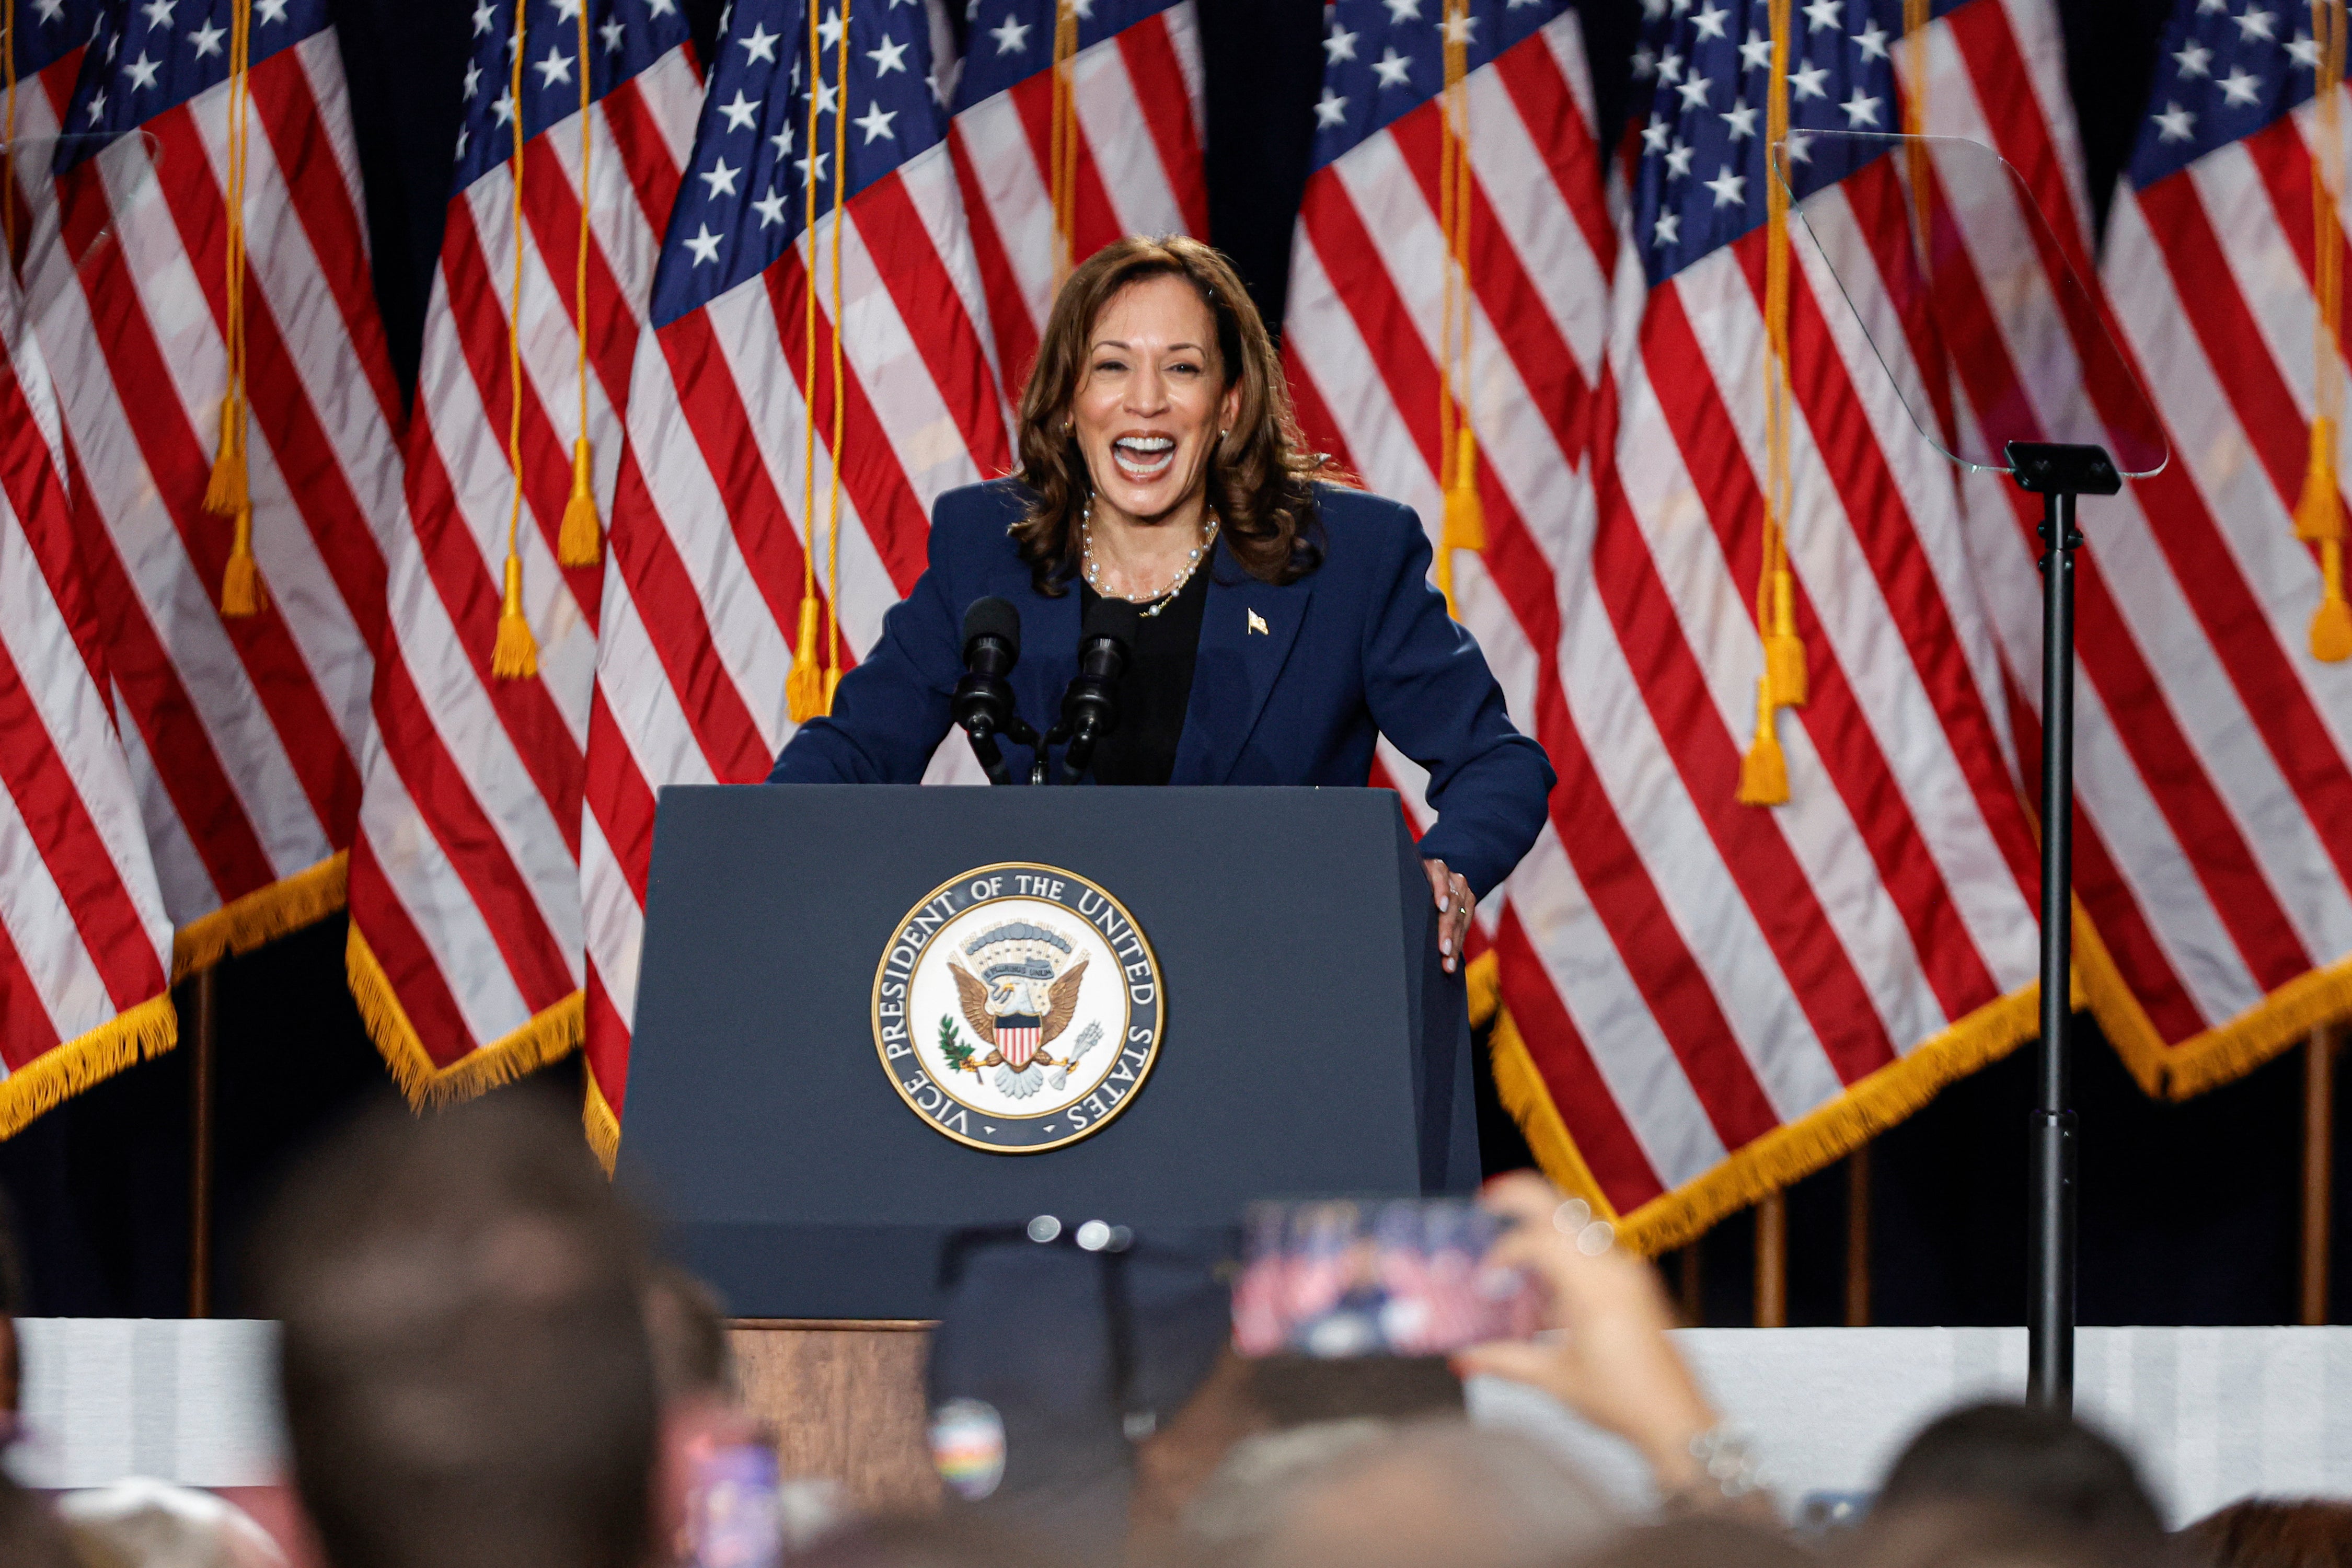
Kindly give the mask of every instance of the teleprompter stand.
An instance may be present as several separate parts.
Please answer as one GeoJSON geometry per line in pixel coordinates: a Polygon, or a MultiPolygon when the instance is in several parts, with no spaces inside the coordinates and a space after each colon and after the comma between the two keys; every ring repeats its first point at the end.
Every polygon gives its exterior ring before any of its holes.
{"type": "Polygon", "coordinates": [[[1836,281],[1922,439],[1964,469],[2005,473],[2023,490],[2042,497],[2039,562],[2042,580],[2039,1072],[2032,1112],[2028,1401],[2047,1410],[2072,1411],[2076,1271],[2076,1117],[2070,1106],[2072,1069],[2071,819],[2073,791],[2075,553],[2085,542],[2075,525],[2077,498],[2117,494],[2125,479],[2158,472],[2169,458],[2162,426],[2128,363],[2108,340],[2099,312],[2016,171],[1990,148],[1967,139],[1812,132],[1771,148],[1774,174],[1791,201],[1790,227],[1836,281]],[[1897,236],[1844,220],[1814,226],[1805,219],[1806,199],[1845,178],[1885,179],[1891,171],[1905,189],[1897,236]],[[1922,348],[1911,326],[1969,320],[1981,341],[1922,348]]]}
{"type": "Polygon", "coordinates": [[[2016,484],[2042,498],[2042,646],[2041,680],[2043,738],[2039,797],[2042,835],[2040,1016],[2036,1105],[2032,1114],[2031,1188],[2032,1210],[2029,1260],[2029,1403],[2064,1412],[2072,1407],[2076,1306],[2076,1118],[2070,1106],[2073,1056],[2071,987],[2071,819],[2074,736],[2075,552],[2084,542],[2074,524],[2077,497],[2115,494],[2121,490],[2121,476],[2102,447],[2012,441],[2005,448],[2016,484]]]}

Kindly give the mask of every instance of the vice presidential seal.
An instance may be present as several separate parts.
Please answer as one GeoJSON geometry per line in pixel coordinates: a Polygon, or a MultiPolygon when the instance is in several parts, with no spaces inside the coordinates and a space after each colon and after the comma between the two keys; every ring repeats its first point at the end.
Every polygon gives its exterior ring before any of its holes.
{"type": "Polygon", "coordinates": [[[1125,908],[1095,882],[1058,868],[1015,861],[980,868],[940,886],[902,921],[877,966],[873,1004],[874,1033],[881,1061],[900,1098],[937,1131],[971,1146],[1006,1153],[1041,1152],[1090,1136],[1123,1111],[1153,1068],[1162,1031],[1166,1002],[1155,955],[1125,908]]]}

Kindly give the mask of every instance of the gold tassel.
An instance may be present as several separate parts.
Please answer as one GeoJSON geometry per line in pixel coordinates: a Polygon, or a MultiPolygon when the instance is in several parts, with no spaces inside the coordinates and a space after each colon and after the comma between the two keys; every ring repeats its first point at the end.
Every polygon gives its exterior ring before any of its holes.
{"type": "Polygon", "coordinates": [[[821,716],[829,716],[843,672],[835,664],[825,670],[823,689],[824,704],[821,716]]]}
{"type": "Polygon", "coordinates": [[[2343,539],[2343,522],[2335,467],[2336,433],[2333,420],[2324,415],[2315,417],[2310,427],[2306,472],[2294,515],[2297,537],[2309,543],[2343,539]]]}
{"type": "Polygon", "coordinates": [[[219,441],[203,504],[205,510],[219,517],[235,518],[250,508],[244,424],[236,396],[233,393],[224,397],[221,404],[219,441]]]}
{"type": "Polygon", "coordinates": [[[815,595],[804,594],[801,601],[799,632],[795,654],[786,682],[788,715],[796,726],[822,714],[829,705],[817,650],[819,616],[819,605],[815,595]]]}
{"type": "Polygon", "coordinates": [[[523,609],[521,595],[521,563],[518,555],[510,552],[505,561],[502,607],[498,624],[492,660],[492,673],[497,678],[509,679],[530,679],[538,675],[538,649],[523,609]]]}
{"type": "Polygon", "coordinates": [[[1482,500],[1476,485],[1476,444],[1474,431],[1465,421],[1456,431],[1454,470],[1444,495],[1438,576],[1451,613],[1454,609],[1453,555],[1457,551],[1483,552],[1486,543],[1482,500]]]}
{"type": "Polygon", "coordinates": [[[258,615],[268,603],[252,549],[252,510],[247,505],[236,513],[232,549],[225,568],[220,608],[223,617],[247,617],[258,615]]]}
{"type": "Polygon", "coordinates": [[[2342,580],[2342,540],[2329,538],[2320,545],[2323,574],[2323,599],[2312,620],[2308,637],[2312,657],[2323,662],[2340,662],[2352,656],[2352,608],[2347,608],[2342,580]]]}
{"type": "Polygon", "coordinates": [[[595,566],[601,560],[601,527],[593,493],[592,445],[584,436],[574,442],[572,487],[559,531],[558,561],[563,568],[595,566]]]}
{"type": "Polygon", "coordinates": [[[1785,758],[1775,731],[1775,710],[1768,677],[1758,681],[1758,715],[1755,741],[1743,759],[1737,798],[1741,805],[1772,806],[1786,803],[1790,797],[1785,758]]]}
{"type": "Polygon", "coordinates": [[[1774,703],[1785,706],[1802,706],[1809,699],[1809,684],[1806,651],[1793,622],[1793,576],[1784,565],[1773,572],[1771,630],[1764,641],[1768,678],[1774,703]]]}

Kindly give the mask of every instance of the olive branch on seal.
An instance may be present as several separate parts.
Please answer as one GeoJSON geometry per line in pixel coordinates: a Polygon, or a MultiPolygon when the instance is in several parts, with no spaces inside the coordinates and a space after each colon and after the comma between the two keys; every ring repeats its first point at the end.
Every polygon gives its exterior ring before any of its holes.
{"type": "Polygon", "coordinates": [[[962,1039],[955,1019],[950,1015],[943,1015],[940,1020],[939,1037],[939,1047],[950,1071],[965,1070],[977,1072],[977,1068],[971,1066],[975,1048],[962,1039]]]}

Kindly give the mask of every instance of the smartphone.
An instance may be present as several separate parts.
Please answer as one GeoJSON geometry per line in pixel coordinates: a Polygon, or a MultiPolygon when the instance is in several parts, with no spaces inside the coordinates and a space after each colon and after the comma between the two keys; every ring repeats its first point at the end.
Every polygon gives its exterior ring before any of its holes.
{"type": "Polygon", "coordinates": [[[1437,1355],[1479,1342],[1528,1336],[1539,1326],[1538,1305],[1527,1279],[1516,1270],[1493,1268],[1483,1261],[1505,1224],[1466,1198],[1266,1202],[1252,1205],[1245,1218],[1242,1268],[1234,1296],[1234,1343],[1240,1353],[1255,1356],[1301,1355],[1318,1358],[1437,1355]]]}
{"type": "Polygon", "coordinates": [[[774,1568],[785,1551],[784,1521],[780,1502],[778,1459],[773,1448],[759,1443],[715,1445],[694,1458],[692,1481],[688,1502],[687,1534],[692,1568],[774,1568]]]}

